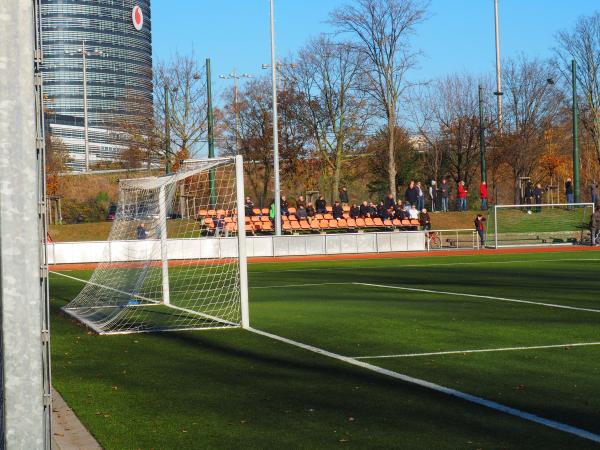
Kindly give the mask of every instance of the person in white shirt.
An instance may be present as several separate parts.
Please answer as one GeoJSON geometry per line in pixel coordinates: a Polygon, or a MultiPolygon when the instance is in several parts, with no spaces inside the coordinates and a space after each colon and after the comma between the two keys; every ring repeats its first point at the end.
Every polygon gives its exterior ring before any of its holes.
{"type": "Polygon", "coordinates": [[[416,206],[417,205],[412,205],[411,209],[409,211],[409,216],[411,220],[414,219],[419,219],[419,211],[416,206]]]}

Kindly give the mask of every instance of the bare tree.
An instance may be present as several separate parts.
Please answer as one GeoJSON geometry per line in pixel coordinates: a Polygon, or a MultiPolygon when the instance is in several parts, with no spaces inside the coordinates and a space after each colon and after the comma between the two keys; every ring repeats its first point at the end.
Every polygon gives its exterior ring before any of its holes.
{"type": "Polygon", "coordinates": [[[339,191],[343,167],[348,157],[356,151],[358,144],[363,138],[368,118],[364,97],[358,89],[359,76],[362,69],[359,54],[348,45],[334,42],[324,35],[309,42],[298,54],[296,62],[289,70],[297,88],[303,94],[303,119],[309,131],[312,144],[323,162],[330,179],[328,183],[331,189],[331,200],[334,201],[339,191]]]}
{"type": "Polygon", "coordinates": [[[396,149],[394,143],[398,112],[399,102],[409,84],[406,78],[407,72],[416,64],[418,53],[411,48],[410,39],[417,25],[425,20],[427,2],[420,0],[356,0],[355,4],[348,4],[333,11],[331,15],[331,22],[342,32],[351,34],[355,39],[357,49],[369,64],[368,69],[363,72],[366,90],[381,108],[387,122],[388,134],[388,177],[389,191],[396,195],[396,176],[397,170],[395,160],[396,149]]]}
{"type": "Polygon", "coordinates": [[[519,177],[530,177],[537,166],[544,149],[544,132],[550,128],[554,120],[558,117],[563,99],[560,92],[546,81],[555,75],[550,64],[538,59],[527,59],[523,57],[507,61],[504,65],[505,81],[504,93],[505,97],[505,122],[507,126],[507,132],[497,140],[505,162],[509,164],[512,170],[514,185],[514,200],[516,204],[520,201],[519,190],[519,177]]]}
{"type": "Polygon", "coordinates": [[[169,117],[171,130],[171,143],[175,148],[173,152],[179,154],[176,159],[183,159],[193,156],[198,153],[202,144],[206,140],[207,124],[207,110],[206,79],[204,65],[199,64],[193,55],[187,56],[176,54],[169,63],[160,64],[156,70],[155,93],[155,115],[159,130],[163,131],[165,120],[165,100],[164,96],[165,88],[168,92],[169,117]]]}
{"type": "Polygon", "coordinates": [[[571,60],[575,60],[577,64],[577,71],[576,75],[578,84],[582,122],[586,130],[591,136],[598,161],[600,162],[600,12],[595,12],[593,15],[579,18],[573,30],[559,32],[556,37],[559,46],[554,50],[557,56],[557,66],[567,80],[571,79],[570,69],[571,65],[571,60]]]}

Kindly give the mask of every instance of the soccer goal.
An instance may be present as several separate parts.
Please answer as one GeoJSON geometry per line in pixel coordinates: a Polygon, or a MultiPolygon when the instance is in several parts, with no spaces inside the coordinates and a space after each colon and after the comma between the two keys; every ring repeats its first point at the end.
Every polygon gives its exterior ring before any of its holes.
{"type": "Polygon", "coordinates": [[[186,161],[176,173],[164,176],[121,180],[116,216],[111,230],[104,260],[98,266],[77,297],[63,308],[65,312],[79,320],[100,334],[118,334],[159,331],[249,327],[244,207],[243,158],[239,157],[186,161]]]}
{"type": "Polygon", "coordinates": [[[590,218],[594,211],[594,205],[590,203],[577,203],[574,204],[495,205],[490,211],[487,226],[487,242],[497,248],[506,247],[530,246],[573,245],[582,242],[586,237],[590,218]]]}

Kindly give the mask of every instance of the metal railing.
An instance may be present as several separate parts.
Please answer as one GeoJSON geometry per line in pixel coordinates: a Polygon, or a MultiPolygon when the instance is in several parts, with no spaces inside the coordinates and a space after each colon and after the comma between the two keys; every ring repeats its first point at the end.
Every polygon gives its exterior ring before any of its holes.
{"type": "Polygon", "coordinates": [[[439,250],[474,249],[480,249],[480,244],[476,230],[472,229],[447,229],[445,230],[431,230],[425,233],[426,245],[428,251],[439,250]]]}

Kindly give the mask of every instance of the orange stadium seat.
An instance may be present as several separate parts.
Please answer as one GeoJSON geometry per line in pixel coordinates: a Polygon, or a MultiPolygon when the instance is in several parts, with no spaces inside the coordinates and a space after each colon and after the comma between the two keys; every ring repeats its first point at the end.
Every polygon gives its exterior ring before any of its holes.
{"type": "Polygon", "coordinates": [[[310,224],[305,220],[303,220],[299,222],[300,226],[302,230],[310,230],[311,228],[310,224]]]}
{"type": "Polygon", "coordinates": [[[351,219],[347,219],[346,223],[348,228],[352,228],[350,229],[356,228],[357,224],[356,225],[356,221],[357,220],[349,218],[351,219]]]}
{"type": "Polygon", "coordinates": [[[269,217],[265,216],[262,216],[260,219],[262,223],[269,222],[270,224],[270,220],[269,217]]]}
{"type": "Polygon", "coordinates": [[[348,228],[348,224],[346,219],[341,219],[337,221],[337,224],[339,228],[348,228]]]}
{"type": "Polygon", "coordinates": [[[331,213],[333,209],[332,206],[326,206],[326,208],[327,212],[331,213]]]}
{"type": "Polygon", "coordinates": [[[362,218],[357,218],[356,221],[356,226],[360,228],[362,228],[366,227],[365,220],[362,218]]]}
{"type": "Polygon", "coordinates": [[[329,220],[329,228],[334,229],[335,229],[339,228],[338,223],[338,221],[334,219],[330,219],[332,220],[329,220]]]}
{"type": "Polygon", "coordinates": [[[373,219],[374,226],[379,227],[383,227],[384,225],[383,220],[377,217],[373,219]]]}
{"type": "Polygon", "coordinates": [[[261,214],[261,210],[259,208],[255,208],[252,210],[254,215],[259,215],[261,214]]]}
{"type": "Polygon", "coordinates": [[[267,208],[263,208],[261,211],[263,215],[268,215],[269,213],[269,209],[267,208]]]}
{"type": "Polygon", "coordinates": [[[289,207],[288,210],[289,214],[292,215],[296,213],[296,208],[292,207],[289,207]]]}
{"type": "Polygon", "coordinates": [[[323,216],[323,218],[326,220],[333,220],[333,218],[332,214],[328,213],[323,216]]]}
{"type": "Polygon", "coordinates": [[[327,220],[322,220],[318,222],[320,223],[319,224],[320,228],[324,230],[329,228],[329,221],[327,220]]]}

